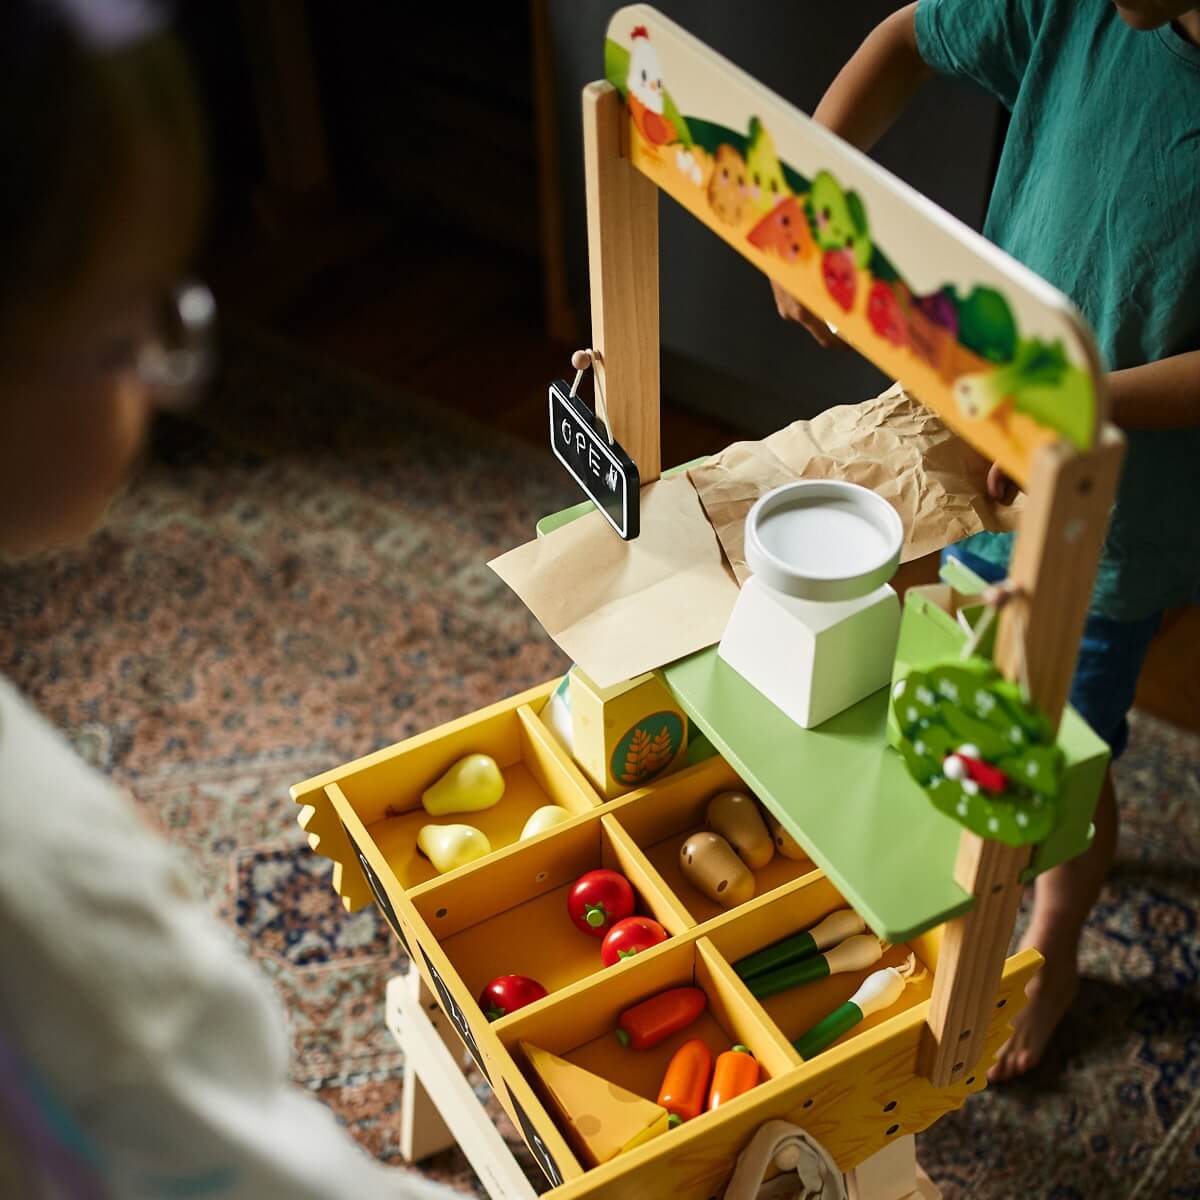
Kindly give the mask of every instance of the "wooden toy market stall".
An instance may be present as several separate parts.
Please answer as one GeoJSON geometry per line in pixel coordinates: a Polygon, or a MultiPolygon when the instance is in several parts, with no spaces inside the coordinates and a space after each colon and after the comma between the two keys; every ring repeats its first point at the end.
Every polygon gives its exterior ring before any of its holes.
{"type": "MultiPolygon", "coordinates": [[[[1005,587],[989,591],[964,568],[905,596],[902,617],[887,582],[870,584],[888,652],[870,651],[881,677],[826,719],[807,722],[735,666],[730,633],[624,686],[572,674],[295,786],[312,849],[334,861],[333,885],[349,911],[375,902],[417,969],[389,988],[388,1021],[407,1051],[404,1136],[412,1158],[457,1139],[494,1197],[533,1194],[457,1067],[458,1038],[527,1142],[556,1198],[641,1196],[699,1200],[722,1196],[738,1156],[765,1123],[784,1120],[824,1148],[851,1195],[866,1200],[937,1194],[916,1169],[911,1139],[980,1088],[1041,959],[1033,950],[1006,957],[1023,881],[1085,849],[1106,759],[1104,746],[1065,703],[1123,446],[1105,419],[1103,377],[1090,333],[1066,298],[644,4],[616,13],[605,48],[606,79],[583,92],[596,416],[563,384],[551,392],[551,419],[567,440],[554,448],[595,501],[542,522],[543,545],[590,522],[608,539],[632,533],[641,497],[643,537],[652,532],[659,451],[658,191],[668,193],[1021,484],[1028,495],[1005,587]],[[664,1075],[688,1053],[725,1055],[735,1044],[754,1056],[756,1085],[670,1128],[664,1075]],[[631,890],[628,905],[661,938],[606,966],[584,923],[608,928],[599,900],[576,911],[575,882],[592,871],[616,872],[631,890]],[[747,854],[711,803],[731,791],[758,805],[779,853],[747,854]],[[659,1041],[637,1038],[638,1006],[691,996],[700,1007],[659,1041]],[[742,858],[713,890],[691,869],[693,851],[722,841],[723,830],[742,858]],[[796,935],[837,913],[864,957],[844,962],[818,938],[797,951],[796,935]],[[772,959],[800,972],[766,988],[753,956],[778,944],[772,959]],[[508,1002],[500,978],[516,974],[541,986],[508,1002]],[[747,880],[736,904],[722,890],[734,874],[747,880]]],[[[812,625],[812,593],[792,607],[812,625]]]]}

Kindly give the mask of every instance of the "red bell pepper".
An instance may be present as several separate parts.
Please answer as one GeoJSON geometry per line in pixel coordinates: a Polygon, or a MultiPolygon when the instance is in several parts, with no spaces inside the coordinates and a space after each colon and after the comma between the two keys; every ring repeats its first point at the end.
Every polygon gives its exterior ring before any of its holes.
{"type": "Polygon", "coordinates": [[[619,1018],[617,1035],[622,1044],[638,1051],[648,1050],[694,1022],[706,1008],[707,998],[702,989],[684,986],[664,991],[626,1010],[619,1018]]]}

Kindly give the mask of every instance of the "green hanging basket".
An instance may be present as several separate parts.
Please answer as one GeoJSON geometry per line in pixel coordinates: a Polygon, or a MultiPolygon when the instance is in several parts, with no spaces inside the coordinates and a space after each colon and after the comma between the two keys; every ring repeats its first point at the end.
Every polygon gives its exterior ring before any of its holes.
{"type": "Polygon", "coordinates": [[[1023,699],[1020,689],[983,658],[947,661],[922,669],[914,669],[893,687],[892,710],[901,735],[898,744],[909,772],[940,810],[976,834],[1016,847],[1044,841],[1058,825],[1064,762],[1046,715],[1023,699]]]}

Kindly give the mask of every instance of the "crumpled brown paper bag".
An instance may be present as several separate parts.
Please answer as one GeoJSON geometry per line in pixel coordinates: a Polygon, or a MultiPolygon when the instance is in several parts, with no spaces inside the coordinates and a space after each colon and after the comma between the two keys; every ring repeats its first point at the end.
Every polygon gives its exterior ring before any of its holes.
{"type": "Polygon", "coordinates": [[[649,485],[641,491],[641,537],[624,543],[596,511],[495,559],[489,565],[519,596],[557,644],[601,687],[611,686],[715,644],[721,638],[747,572],[741,550],[745,513],[763,492],[797,478],[844,478],[875,489],[897,507],[906,529],[904,560],[919,557],[978,530],[1004,528],[1003,519],[983,493],[987,465],[947,430],[931,412],[896,388],[864,404],[834,408],[811,421],[799,421],[759,443],[735,443],[706,465],[649,485]]]}
{"type": "Polygon", "coordinates": [[[891,503],[900,516],[906,533],[901,562],[919,558],[981,530],[999,532],[1015,529],[1021,502],[1007,508],[993,504],[986,495],[987,463],[934,414],[897,384],[871,401],[831,408],[813,419],[798,421],[761,441],[734,443],[708,462],[690,470],[689,475],[740,585],[751,574],[744,558],[744,526],[747,513],[758,498],[775,487],[799,479],[842,479],[871,489],[891,503]]]}

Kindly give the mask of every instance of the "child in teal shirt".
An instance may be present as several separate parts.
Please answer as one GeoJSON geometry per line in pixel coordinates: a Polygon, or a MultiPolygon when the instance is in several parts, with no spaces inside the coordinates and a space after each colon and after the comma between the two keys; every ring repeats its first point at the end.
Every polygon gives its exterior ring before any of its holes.
{"type": "MultiPolygon", "coordinates": [[[[917,0],[878,26],[832,84],[813,115],[864,150],[883,134],[922,82],[935,71],[979,85],[1011,111],[1010,121],[984,228],[986,236],[1071,297],[1092,325],[1107,365],[1113,419],[1126,433],[1128,449],[1072,689],[1071,701],[1119,756],[1140,668],[1164,609],[1200,600],[1200,216],[1200,8],[1175,0],[917,0]]],[[[994,1081],[1022,1073],[1035,1064],[1076,993],[1078,939],[1116,851],[1117,809],[1110,775],[1097,806],[1095,839],[1088,853],[1038,878],[1027,942],[1042,951],[1047,963],[1029,990],[1030,1000],[991,1073],[994,1081]]],[[[948,551],[991,580],[1006,574],[1011,535],[978,534],[948,551]]],[[[780,314],[804,323],[824,345],[832,340],[824,324],[776,287],[780,314]]],[[[988,488],[1001,500],[1008,483],[993,467],[988,488]]]]}

